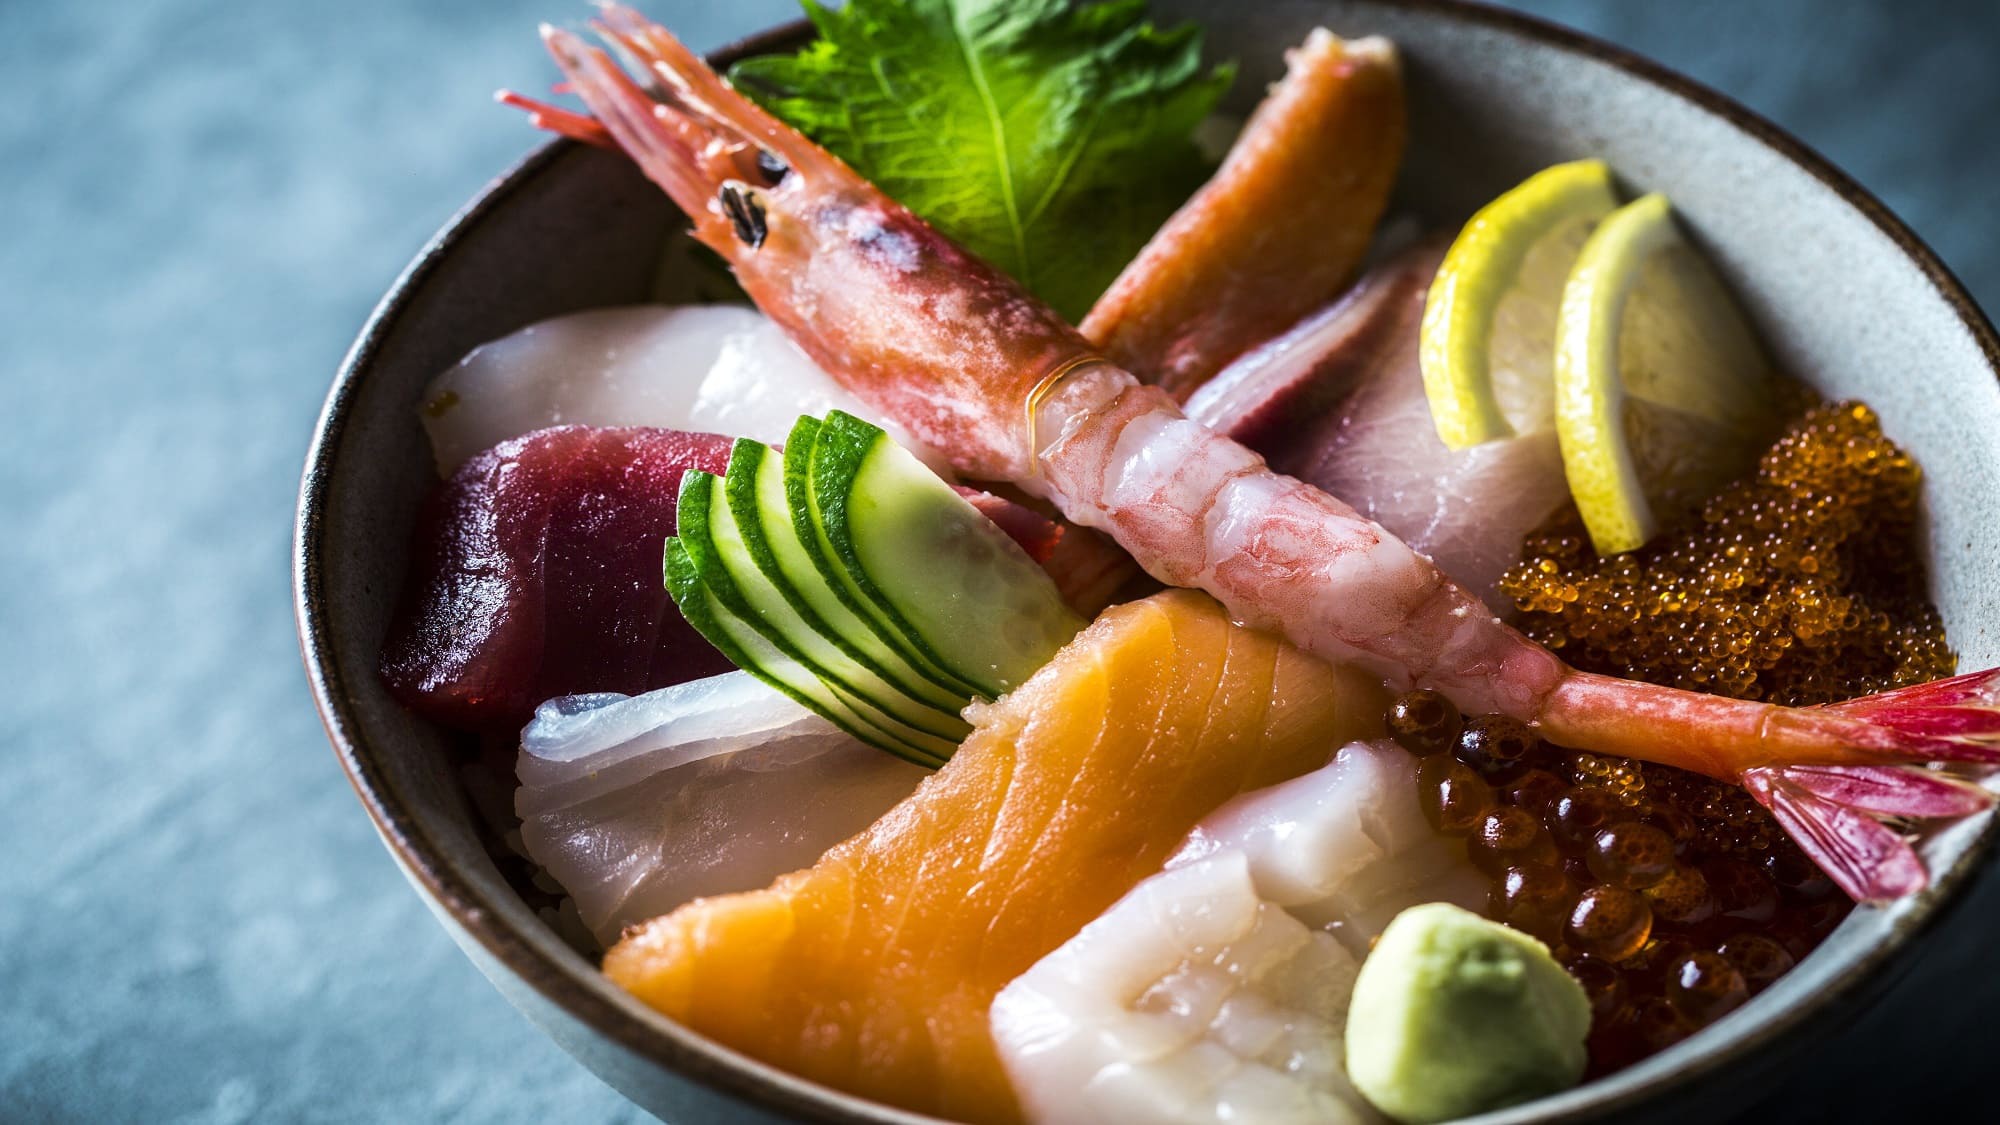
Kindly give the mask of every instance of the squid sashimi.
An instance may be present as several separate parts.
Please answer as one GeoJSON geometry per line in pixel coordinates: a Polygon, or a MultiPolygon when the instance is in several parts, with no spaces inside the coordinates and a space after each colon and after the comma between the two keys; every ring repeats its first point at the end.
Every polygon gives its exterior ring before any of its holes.
{"type": "Polygon", "coordinates": [[[1013,1121],[1019,1113],[992,1041],[987,1012],[994,993],[1155,871],[1199,820],[1231,796],[1298,776],[1325,763],[1334,747],[1379,728],[1382,697],[1372,680],[1319,662],[1265,633],[1240,628],[1207,596],[1175,590],[1108,610],[1026,683],[997,702],[970,711],[976,727],[948,763],[874,826],[765,890],[697,901],[628,933],[603,961],[608,977],[659,1011],[731,1047],[816,1081],[903,1108],[974,1121],[1013,1121]]]}
{"type": "Polygon", "coordinates": [[[607,946],[625,927],[659,916],[696,897],[753,889],[811,862],[827,848],[864,828],[912,790],[929,772],[866,745],[740,670],[632,697],[608,694],[569,697],[544,704],[523,734],[515,802],[526,852],[572,895],[584,924],[607,946]]]}
{"type": "Polygon", "coordinates": [[[1485,904],[1485,884],[1458,842],[1442,839],[1421,815],[1414,759],[1391,742],[1351,743],[1327,766],[1277,786],[1238,797],[1199,823],[1165,868],[1000,992],[991,1010],[995,1042],[1030,1119],[1037,1122],[1335,1122],[1379,1119],[1346,1079],[1342,1058],[1346,1012],[1356,973],[1372,942],[1398,912],[1422,902],[1447,901],[1474,908],[1485,904]]]}
{"type": "Polygon", "coordinates": [[[731,445],[726,438],[658,429],[569,426],[544,430],[501,444],[466,461],[430,499],[419,520],[411,578],[384,650],[382,676],[397,699],[425,718],[468,729],[517,730],[543,699],[588,691],[635,694],[663,685],[727,672],[733,666],[679,616],[660,580],[662,542],[675,532],[675,495],[687,469],[725,470],[731,445]]]}
{"type": "Polygon", "coordinates": [[[1507,607],[1496,587],[1501,574],[1520,558],[1522,540],[1569,497],[1548,396],[1511,395],[1507,400],[1518,436],[1452,451],[1438,438],[1418,361],[1419,328],[1428,287],[1442,248],[1425,246],[1406,251],[1376,269],[1346,298],[1232,364],[1187,401],[1186,413],[1262,454],[1273,470],[1294,476],[1343,499],[1422,554],[1497,611],[1507,607]]]}
{"type": "MultiPolygon", "coordinates": [[[[725,434],[779,444],[801,412],[819,415],[833,408],[873,419],[873,413],[810,360],[761,314],[743,306],[707,305],[672,307],[642,305],[584,311],[539,322],[474,349],[426,387],[421,416],[441,472],[448,475],[467,459],[503,441],[555,425],[642,426],[725,434]]],[[[892,419],[878,423],[935,468],[949,464],[907,435],[892,419]]]]}

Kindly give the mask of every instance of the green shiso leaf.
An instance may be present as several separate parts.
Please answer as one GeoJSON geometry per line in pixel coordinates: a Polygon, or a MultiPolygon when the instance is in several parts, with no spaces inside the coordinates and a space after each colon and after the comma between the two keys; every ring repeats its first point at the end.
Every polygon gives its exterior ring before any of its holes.
{"type": "Polygon", "coordinates": [[[853,0],[840,10],[802,0],[821,38],[795,55],[752,58],[735,65],[730,76],[745,93],[843,159],[887,193],[975,252],[1005,270],[1068,318],[1078,320],[1158,227],[1200,183],[1208,169],[1192,135],[1234,78],[1232,66],[1204,67],[1199,30],[1191,25],[1162,30],[1145,21],[1145,0],[853,0]]]}

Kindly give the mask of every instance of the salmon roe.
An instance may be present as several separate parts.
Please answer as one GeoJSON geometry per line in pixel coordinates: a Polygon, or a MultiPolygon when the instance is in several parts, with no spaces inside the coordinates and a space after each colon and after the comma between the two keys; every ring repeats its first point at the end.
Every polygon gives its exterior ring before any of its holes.
{"type": "MultiPolygon", "coordinates": [[[[1387,717],[1391,736],[1419,757],[1419,793],[1434,828],[1466,841],[1469,858],[1491,878],[1491,914],[1545,941],[1585,986],[1593,1004],[1592,1073],[1614,1071],[1690,1035],[1776,981],[1842,920],[1852,905],[1740,787],[1677,769],[1545,744],[1525,725],[1501,716],[1464,716],[1439,694],[1420,690],[1397,698],[1387,717]]],[[[1724,695],[1797,705],[1832,701],[1948,676],[1956,663],[1928,597],[1917,526],[1920,474],[1913,460],[1884,436],[1874,412],[1857,402],[1813,406],[1766,452],[1752,475],[1725,488],[1684,524],[1634,553],[1597,558],[1572,507],[1532,536],[1500,587],[1520,607],[1519,627],[1578,668],[1724,695]]]]}

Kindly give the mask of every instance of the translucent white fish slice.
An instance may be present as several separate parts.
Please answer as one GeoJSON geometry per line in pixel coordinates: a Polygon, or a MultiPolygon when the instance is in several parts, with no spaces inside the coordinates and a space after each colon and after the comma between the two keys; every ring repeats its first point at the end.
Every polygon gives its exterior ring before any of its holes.
{"type": "Polygon", "coordinates": [[[772,322],[756,312],[757,323],[749,330],[730,337],[700,385],[683,429],[752,438],[779,447],[802,414],[824,417],[829,411],[839,410],[874,423],[940,475],[951,480],[950,461],[911,435],[902,425],[853,395],[817,366],[772,322]]]}
{"type": "Polygon", "coordinates": [[[607,694],[569,697],[545,703],[523,735],[516,800],[525,849],[574,899],[583,922],[607,945],[627,925],[655,917],[692,898],[765,886],[776,876],[809,864],[827,848],[865,827],[913,789],[928,772],[868,747],[745,673],[735,672],[632,697],[607,694]]]}
{"type": "Polygon", "coordinates": [[[1200,822],[1160,874],[1146,880],[1089,926],[1002,990],[991,1009],[995,1042],[1030,1119],[1040,1123],[1123,1122],[1339,1122],[1380,1120],[1347,1082],[1342,1064],[1345,1015],[1359,961],[1390,918],[1407,906],[1435,900],[1482,906],[1486,884],[1458,846],[1439,838],[1423,819],[1417,798],[1414,759],[1390,743],[1350,743],[1328,766],[1286,783],[1239,797],[1200,822]]]}
{"type": "Polygon", "coordinates": [[[589,310],[543,321],[479,346],[428,384],[420,411],[441,473],[448,475],[465,459],[500,442],[554,425],[651,426],[752,438],[772,444],[781,443],[800,414],[840,409],[881,424],[935,467],[942,463],[845,391],[792,344],[774,324],[753,309],[735,305],[641,306],[589,310]]]}
{"type": "Polygon", "coordinates": [[[691,408],[708,373],[730,347],[742,348],[763,318],[752,310],[729,306],[671,308],[635,306],[590,310],[541,321],[481,345],[431,381],[422,399],[421,415],[441,472],[447,475],[465,459],[504,440],[559,424],[648,425],[691,430],[691,408]]]}
{"type": "Polygon", "coordinates": [[[1343,406],[1341,430],[1325,447],[1312,482],[1346,500],[1433,560],[1438,567],[1498,611],[1512,608],[1497,591],[1499,577],[1520,558],[1521,542],[1528,533],[1548,518],[1569,498],[1559,447],[1552,424],[1520,429],[1515,436],[1459,450],[1448,450],[1437,437],[1413,351],[1405,351],[1343,406]]]}
{"type": "MultiPolygon", "coordinates": [[[[1499,378],[1498,403],[1517,436],[1453,451],[1439,439],[1418,356],[1422,301],[1437,264],[1438,248],[1421,243],[1374,268],[1349,295],[1236,361],[1189,399],[1187,414],[1263,453],[1273,467],[1328,491],[1378,522],[1498,610],[1508,608],[1495,589],[1499,576],[1519,558],[1522,537],[1559,507],[1568,494],[1546,379],[1499,378]]],[[[1510,326],[1520,312],[1503,303],[1499,319],[1510,326]]]]}
{"type": "Polygon", "coordinates": [[[635,698],[615,693],[586,694],[552,699],[538,708],[534,721],[523,731],[522,748],[541,762],[567,763],[630,744],[641,750],[674,743],[699,744],[705,740],[733,735],[751,736],[801,724],[815,714],[746,673],[735,672],[677,684],[635,698]]]}

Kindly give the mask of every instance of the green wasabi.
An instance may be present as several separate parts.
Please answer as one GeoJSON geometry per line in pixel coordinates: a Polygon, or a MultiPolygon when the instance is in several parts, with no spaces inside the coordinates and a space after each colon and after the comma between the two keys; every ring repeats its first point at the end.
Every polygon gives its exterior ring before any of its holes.
{"type": "Polygon", "coordinates": [[[1353,991],[1346,1036],[1348,1074],[1355,1087],[1384,1114],[1407,1123],[1438,1122],[1511,1105],[1573,1086],[1582,1077],[1587,1059],[1585,1040],[1591,1016],[1587,994],[1536,939],[1452,905],[1437,903],[1409,908],[1394,919],[1362,966],[1353,991]]]}

